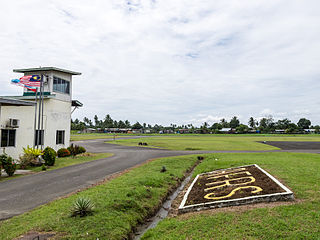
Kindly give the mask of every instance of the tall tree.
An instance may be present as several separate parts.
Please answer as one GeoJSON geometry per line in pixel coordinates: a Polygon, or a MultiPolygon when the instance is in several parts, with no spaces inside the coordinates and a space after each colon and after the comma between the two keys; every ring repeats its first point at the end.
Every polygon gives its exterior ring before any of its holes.
{"type": "Polygon", "coordinates": [[[235,128],[239,126],[240,124],[240,123],[239,119],[235,116],[230,120],[229,126],[230,125],[231,128],[235,128]]]}
{"type": "Polygon", "coordinates": [[[304,129],[309,129],[310,125],[311,125],[311,121],[305,118],[301,118],[298,122],[297,124],[299,128],[304,129]]]}
{"type": "Polygon", "coordinates": [[[114,122],[110,115],[108,114],[107,114],[104,119],[104,120],[103,124],[105,128],[113,128],[114,126],[114,122]]]}
{"type": "Polygon", "coordinates": [[[291,121],[289,119],[285,118],[286,119],[279,120],[276,122],[275,127],[278,129],[283,129],[285,130],[289,128],[291,121]]]}
{"type": "Polygon", "coordinates": [[[256,128],[257,124],[257,121],[252,117],[251,116],[248,122],[249,126],[252,128],[256,128]]]}
{"type": "Polygon", "coordinates": [[[127,128],[131,128],[131,125],[129,121],[128,120],[124,120],[126,121],[124,122],[125,124],[126,129],[127,128]]]}
{"type": "Polygon", "coordinates": [[[229,127],[229,123],[223,118],[220,120],[220,125],[221,123],[222,128],[228,128],[229,127]]]}
{"type": "Polygon", "coordinates": [[[144,127],[138,122],[136,122],[133,126],[132,124],[132,128],[135,129],[141,129],[144,127]]]}
{"type": "Polygon", "coordinates": [[[97,128],[101,127],[100,124],[101,126],[101,122],[99,120],[97,115],[94,116],[95,127],[97,128]]]}
{"type": "Polygon", "coordinates": [[[261,119],[260,120],[259,125],[259,129],[264,132],[270,132],[274,130],[274,125],[276,124],[274,124],[272,116],[268,116],[270,117],[265,117],[261,119]]]}
{"type": "Polygon", "coordinates": [[[126,128],[126,126],[125,121],[124,123],[121,119],[118,123],[118,127],[121,128],[126,128]]]}

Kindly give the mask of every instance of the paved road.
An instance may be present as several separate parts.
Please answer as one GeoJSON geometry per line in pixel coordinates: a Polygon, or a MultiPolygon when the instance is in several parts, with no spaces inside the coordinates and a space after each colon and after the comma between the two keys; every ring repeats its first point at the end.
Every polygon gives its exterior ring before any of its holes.
{"type": "MultiPolygon", "coordinates": [[[[88,152],[93,152],[97,153],[106,152],[114,153],[114,156],[107,158],[67,167],[55,170],[40,173],[6,181],[0,183],[0,219],[5,219],[22,213],[53,200],[59,197],[64,196],[79,189],[85,188],[103,179],[107,176],[114,173],[122,171],[126,169],[154,158],[191,154],[221,152],[278,152],[282,150],[270,151],[175,151],[147,148],[121,146],[112,144],[104,143],[106,141],[110,141],[110,139],[100,139],[96,140],[78,141],[74,143],[85,147],[88,152]]],[[[320,151],[312,151],[320,153],[320,151]]]]}

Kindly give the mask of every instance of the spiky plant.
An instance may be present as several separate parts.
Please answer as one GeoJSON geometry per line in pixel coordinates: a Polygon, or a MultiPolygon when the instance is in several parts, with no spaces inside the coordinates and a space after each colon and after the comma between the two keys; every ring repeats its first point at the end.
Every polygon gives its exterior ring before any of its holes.
{"type": "Polygon", "coordinates": [[[78,216],[83,217],[89,215],[90,215],[93,213],[94,205],[91,201],[91,200],[87,198],[80,197],[76,199],[71,210],[71,214],[73,217],[78,216]]]}

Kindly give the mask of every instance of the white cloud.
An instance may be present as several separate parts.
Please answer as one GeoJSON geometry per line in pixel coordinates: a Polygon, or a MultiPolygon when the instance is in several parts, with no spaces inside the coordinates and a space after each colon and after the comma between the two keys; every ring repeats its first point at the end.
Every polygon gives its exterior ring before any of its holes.
{"type": "Polygon", "coordinates": [[[17,76],[12,72],[12,68],[46,66],[55,66],[82,72],[82,76],[74,78],[73,96],[84,103],[84,108],[75,112],[74,117],[91,117],[95,114],[102,118],[108,112],[113,118],[135,121],[166,124],[204,121],[216,121],[217,116],[231,117],[237,114],[245,124],[250,116],[260,117],[264,109],[269,109],[277,118],[288,117],[295,121],[302,116],[307,116],[314,122],[320,123],[319,112],[311,111],[307,113],[302,109],[318,109],[320,103],[318,96],[320,67],[320,29],[317,24],[320,20],[318,11],[320,4],[317,0],[245,1],[171,0],[92,1],[32,0],[27,2],[15,0],[1,2],[0,29],[0,49],[1,95],[20,94],[21,90],[9,85],[9,80],[17,76]]]}

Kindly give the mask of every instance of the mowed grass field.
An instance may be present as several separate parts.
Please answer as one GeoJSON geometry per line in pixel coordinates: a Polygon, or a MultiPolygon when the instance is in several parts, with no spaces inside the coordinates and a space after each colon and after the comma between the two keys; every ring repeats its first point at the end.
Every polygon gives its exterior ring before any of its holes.
{"type": "Polygon", "coordinates": [[[280,149],[266,144],[259,143],[259,141],[320,141],[320,135],[176,135],[172,136],[158,136],[145,138],[131,139],[125,139],[108,142],[109,143],[131,146],[138,146],[138,142],[145,142],[149,145],[146,147],[151,147],[168,149],[173,150],[215,150],[219,151],[238,150],[258,151],[267,150],[275,150],[280,149]]]}
{"type": "MultiPolygon", "coordinates": [[[[100,139],[113,139],[114,137],[115,136],[113,134],[101,133],[90,133],[78,134],[74,133],[70,135],[70,141],[79,141],[83,140],[100,139]]],[[[120,135],[118,135],[114,138],[120,137],[124,137],[126,136],[120,135]]],[[[130,135],[125,135],[128,136],[130,135]]]]}
{"type": "Polygon", "coordinates": [[[145,240],[154,239],[170,239],[174,240],[197,239],[270,239],[320,239],[320,154],[288,153],[225,153],[223,154],[210,154],[206,155],[205,159],[195,170],[193,177],[199,173],[206,172],[218,169],[251,164],[257,164],[276,177],[294,192],[296,201],[289,205],[272,206],[272,204],[266,205],[262,208],[238,208],[238,210],[228,211],[228,208],[216,210],[209,210],[193,213],[182,214],[175,217],[168,218],[160,222],[156,228],[149,231],[141,238],[145,240]]]}

